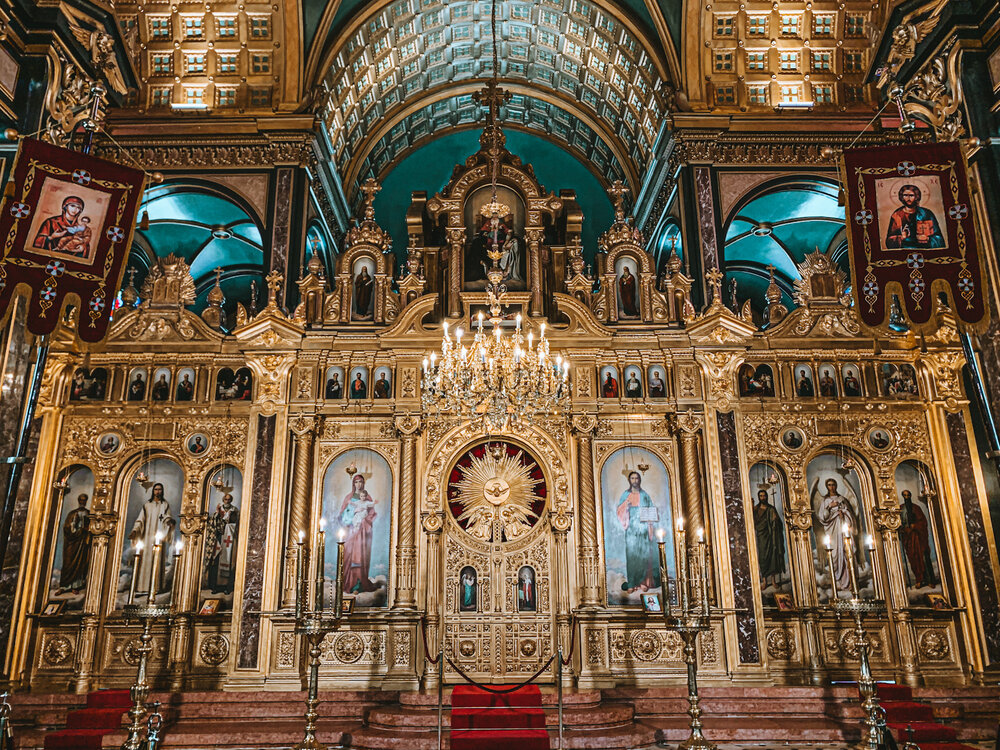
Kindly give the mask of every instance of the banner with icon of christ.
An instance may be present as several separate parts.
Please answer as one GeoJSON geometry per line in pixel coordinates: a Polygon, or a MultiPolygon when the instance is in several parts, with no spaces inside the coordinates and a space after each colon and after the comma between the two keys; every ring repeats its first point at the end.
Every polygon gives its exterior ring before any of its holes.
{"type": "Polygon", "coordinates": [[[898,297],[909,324],[918,329],[937,327],[933,317],[938,293],[945,293],[960,324],[977,330],[985,324],[986,310],[982,275],[965,158],[957,141],[845,150],[842,162],[854,298],[861,321],[870,328],[886,328],[893,295],[898,297]]]}

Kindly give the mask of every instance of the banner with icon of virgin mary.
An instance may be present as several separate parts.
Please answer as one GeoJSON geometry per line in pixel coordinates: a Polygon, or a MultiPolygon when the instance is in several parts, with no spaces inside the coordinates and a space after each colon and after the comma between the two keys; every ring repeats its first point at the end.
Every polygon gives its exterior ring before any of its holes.
{"type": "Polygon", "coordinates": [[[881,328],[888,324],[888,309],[894,295],[898,295],[905,317],[915,329],[934,327],[932,317],[938,292],[945,292],[960,323],[977,330],[985,323],[986,304],[965,160],[957,141],[845,150],[842,165],[854,296],[861,321],[870,328],[881,328]]]}
{"type": "Polygon", "coordinates": [[[83,341],[96,342],[104,338],[128,254],[144,182],[144,172],[28,138],[22,140],[12,172],[13,194],[6,197],[0,210],[0,321],[5,317],[15,294],[21,292],[28,295],[27,329],[38,336],[53,332],[69,294],[79,298],[78,333],[83,341]]]}

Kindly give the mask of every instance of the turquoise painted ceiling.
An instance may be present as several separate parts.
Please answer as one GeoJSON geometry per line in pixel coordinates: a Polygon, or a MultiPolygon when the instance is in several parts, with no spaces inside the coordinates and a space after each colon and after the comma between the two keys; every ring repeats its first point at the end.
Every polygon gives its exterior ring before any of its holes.
{"type": "Polygon", "coordinates": [[[260,228],[233,196],[226,195],[218,188],[201,185],[170,182],[147,190],[143,208],[149,219],[149,229],[136,229],[128,265],[136,269],[135,284],[139,290],[155,257],[164,257],[172,253],[188,262],[197,292],[196,310],[205,307],[205,299],[215,280],[215,268],[222,268],[221,285],[227,299],[227,312],[233,312],[237,301],[248,302],[250,294],[250,284],[254,279],[260,288],[264,256],[260,228]]]}
{"type": "MultiPolygon", "coordinates": [[[[401,160],[385,177],[374,204],[377,221],[391,233],[397,258],[404,259],[407,240],[405,217],[414,190],[426,190],[429,196],[444,188],[451,176],[454,165],[464,162],[465,158],[479,149],[479,130],[471,129],[447,134],[425,143],[401,160]]],[[[574,189],[585,217],[583,235],[586,256],[589,263],[596,249],[597,236],[613,222],[613,209],[600,181],[582,163],[558,146],[532,133],[513,131],[507,133],[507,148],[533,166],[536,176],[546,190],[574,189]]]]}
{"type": "Polygon", "coordinates": [[[774,266],[776,281],[783,290],[783,303],[792,308],[791,292],[793,281],[801,277],[796,268],[806,255],[815,251],[830,252],[846,272],[847,267],[844,207],[838,205],[838,186],[828,183],[810,180],[788,182],[763,190],[739,206],[726,229],[724,257],[728,291],[729,279],[737,279],[739,302],[750,299],[755,308],[763,308],[765,291],[769,282],[768,265],[774,266]]]}

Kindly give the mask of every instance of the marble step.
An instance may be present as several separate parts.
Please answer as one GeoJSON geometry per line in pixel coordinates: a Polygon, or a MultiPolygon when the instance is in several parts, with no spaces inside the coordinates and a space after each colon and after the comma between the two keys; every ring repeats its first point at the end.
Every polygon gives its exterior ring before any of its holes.
{"type": "MultiPolygon", "coordinates": [[[[633,723],[634,709],[628,704],[606,704],[601,706],[585,708],[566,706],[563,713],[564,726],[578,728],[603,728],[623,726],[633,723]]],[[[423,728],[437,728],[437,707],[415,709],[401,706],[372,709],[368,714],[367,723],[372,728],[389,730],[405,728],[414,731],[423,728]]],[[[545,710],[546,723],[550,728],[558,724],[558,707],[546,705],[545,710]]],[[[450,711],[446,708],[443,712],[443,721],[447,727],[450,722],[450,711]]]]}

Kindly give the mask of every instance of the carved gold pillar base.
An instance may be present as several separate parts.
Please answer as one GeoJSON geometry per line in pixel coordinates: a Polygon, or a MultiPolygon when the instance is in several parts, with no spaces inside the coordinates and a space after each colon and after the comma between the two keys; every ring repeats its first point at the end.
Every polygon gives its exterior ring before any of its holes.
{"type": "Polygon", "coordinates": [[[806,659],[808,666],[809,681],[814,685],[825,685],[827,680],[821,656],[822,653],[820,631],[816,616],[813,612],[806,612],[803,623],[805,636],[806,659]]]}
{"type": "MultiPolygon", "coordinates": [[[[428,513],[423,520],[423,527],[426,534],[427,545],[426,617],[426,644],[430,652],[426,655],[435,658],[443,644],[440,635],[440,604],[441,584],[440,555],[441,535],[443,524],[442,513],[428,513]]],[[[438,684],[438,670],[427,669],[424,675],[424,689],[436,688],[438,684]]]]}
{"type": "Polygon", "coordinates": [[[170,630],[169,660],[170,664],[169,670],[171,691],[178,692],[184,690],[186,681],[186,675],[190,658],[192,629],[189,615],[181,614],[172,618],[172,626],[170,630]]]}
{"type": "Polygon", "coordinates": [[[98,617],[91,615],[86,615],[81,619],[80,629],[77,640],[76,657],[72,687],[75,694],[87,694],[91,688],[91,673],[94,657],[95,645],[98,633],[98,617]]]}

